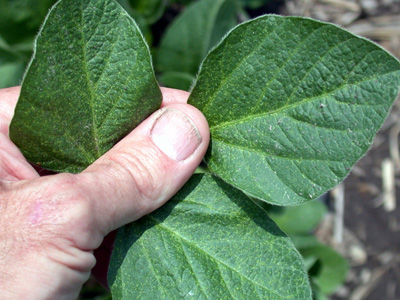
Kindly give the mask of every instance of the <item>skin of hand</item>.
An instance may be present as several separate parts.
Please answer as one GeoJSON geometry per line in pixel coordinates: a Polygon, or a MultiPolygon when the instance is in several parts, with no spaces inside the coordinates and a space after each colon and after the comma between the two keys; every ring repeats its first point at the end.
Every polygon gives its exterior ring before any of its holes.
{"type": "Polygon", "coordinates": [[[22,154],[9,138],[9,126],[20,91],[19,87],[0,90],[0,295],[0,299],[76,299],[83,284],[88,278],[92,269],[96,265],[95,272],[100,281],[105,282],[108,261],[113,240],[113,231],[126,224],[134,221],[158,208],[176,193],[190,177],[200,162],[206,151],[209,141],[209,131],[206,119],[197,109],[187,104],[188,92],[162,88],[163,96],[162,108],[149,117],[110,150],[81,173],[73,174],[64,173],[42,176],[26,161],[22,154]]]}

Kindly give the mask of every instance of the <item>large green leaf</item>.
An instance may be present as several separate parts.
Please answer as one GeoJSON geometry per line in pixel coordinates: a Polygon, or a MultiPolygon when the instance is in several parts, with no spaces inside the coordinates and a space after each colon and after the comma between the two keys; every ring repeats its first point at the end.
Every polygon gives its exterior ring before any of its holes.
{"type": "Polygon", "coordinates": [[[311,299],[310,287],[301,257],[288,238],[268,217],[266,213],[252,202],[242,193],[216,178],[206,175],[194,175],[181,191],[161,208],[152,214],[119,230],[115,244],[109,272],[109,281],[114,299],[158,299],[162,300],[167,299],[288,299],[311,299]]]}
{"type": "Polygon", "coordinates": [[[226,33],[230,29],[237,24],[235,16],[236,12],[236,4],[235,0],[201,0],[189,6],[168,28],[162,39],[159,50],[157,54],[156,66],[158,71],[163,72],[178,72],[196,75],[201,62],[209,51],[211,47],[215,46],[226,33]]]}
{"type": "Polygon", "coordinates": [[[206,58],[188,102],[199,108],[209,121],[211,132],[211,143],[205,160],[211,171],[232,185],[259,199],[278,205],[292,205],[301,203],[315,198],[334,186],[346,176],[355,162],[367,151],[398,93],[400,82],[400,63],[383,49],[369,41],[353,35],[339,27],[305,18],[266,15],[237,26],[206,58]]]}
{"type": "Polygon", "coordinates": [[[136,24],[114,0],[62,0],[51,10],[37,39],[35,53],[23,82],[21,93],[11,125],[10,136],[28,160],[53,170],[60,171],[77,172],[82,170],[110,148],[152,112],[160,106],[161,94],[153,72],[149,50],[136,24]]]}

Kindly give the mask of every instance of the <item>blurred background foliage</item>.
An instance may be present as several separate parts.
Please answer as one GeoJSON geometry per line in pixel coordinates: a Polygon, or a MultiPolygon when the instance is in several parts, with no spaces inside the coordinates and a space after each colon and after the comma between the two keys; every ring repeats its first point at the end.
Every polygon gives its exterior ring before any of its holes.
{"type": "MultiPolygon", "coordinates": [[[[268,13],[278,13],[284,1],[274,0],[117,0],[135,20],[141,29],[150,47],[153,57],[153,62],[160,85],[189,91],[202,61],[207,54],[234,26],[251,18],[268,13]]],[[[313,234],[327,212],[327,206],[321,201],[317,200],[300,206],[284,208],[271,206],[261,203],[282,230],[288,234],[304,258],[314,292],[314,299],[319,300],[328,299],[328,295],[334,292],[344,281],[348,267],[346,260],[334,250],[319,242],[313,234]]],[[[32,54],[35,37],[48,11],[56,1],[52,0],[0,0],[0,88],[19,85],[32,54]]],[[[111,299],[109,292],[98,284],[92,277],[83,288],[79,299],[93,299],[102,300],[111,299]]]]}
{"type": "MultiPolygon", "coordinates": [[[[282,1],[264,0],[203,0],[199,1],[189,0],[117,0],[135,20],[141,29],[153,53],[154,64],[161,85],[185,89],[189,89],[196,75],[200,63],[211,48],[233,27],[239,23],[263,13],[274,12],[274,7],[278,7],[282,1]]],[[[8,87],[20,84],[23,74],[32,54],[34,39],[48,11],[56,0],[0,0],[0,88],[8,87]]]]}

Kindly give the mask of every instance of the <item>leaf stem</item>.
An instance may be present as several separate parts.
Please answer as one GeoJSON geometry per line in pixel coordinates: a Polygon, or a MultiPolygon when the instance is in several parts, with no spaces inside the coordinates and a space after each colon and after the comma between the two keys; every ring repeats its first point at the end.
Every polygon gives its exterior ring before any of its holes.
{"type": "Polygon", "coordinates": [[[211,174],[211,172],[207,166],[202,164],[201,165],[197,167],[194,173],[195,174],[211,174]]]}

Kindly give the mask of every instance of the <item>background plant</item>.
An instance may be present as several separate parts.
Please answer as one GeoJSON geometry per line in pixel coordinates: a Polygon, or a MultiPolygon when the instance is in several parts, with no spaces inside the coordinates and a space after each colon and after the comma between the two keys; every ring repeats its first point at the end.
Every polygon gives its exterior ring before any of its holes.
{"type": "MultiPolygon", "coordinates": [[[[198,175],[162,210],[137,224],[120,231],[125,233],[120,235],[126,240],[126,236],[131,236],[135,242],[135,237],[145,232],[150,235],[160,230],[160,226],[155,226],[148,230],[149,226],[160,221],[164,222],[160,224],[170,225],[176,232],[179,235],[176,225],[182,221],[175,217],[185,212],[186,206],[185,200],[204,205],[201,201],[218,200],[218,203],[225,203],[225,210],[232,210],[233,206],[226,199],[226,193],[228,193],[230,199],[235,199],[237,204],[243,208],[243,204],[249,210],[253,212],[249,214],[252,216],[252,220],[258,220],[263,213],[262,210],[255,210],[255,206],[252,206],[248,196],[255,196],[271,203],[277,204],[297,204],[313,198],[334,185],[345,176],[351,166],[362,155],[368,147],[374,134],[383,119],[384,112],[388,110],[391,102],[383,103],[386,98],[393,98],[397,90],[395,87],[398,80],[398,67],[391,58],[376,46],[351,36],[352,42],[347,44],[346,47],[337,48],[339,53],[335,54],[342,58],[343,53],[347,53],[347,55],[353,55],[351,59],[355,59],[347,66],[346,63],[350,61],[344,62],[339,72],[332,74],[328,72],[324,74],[324,68],[310,68],[310,73],[305,75],[305,77],[310,74],[311,79],[313,79],[311,75],[317,77],[312,71],[317,72],[322,79],[324,75],[329,76],[325,78],[326,82],[311,81],[315,85],[311,87],[311,91],[308,91],[302,86],[295,86],[295,89],[292,88],[292,94],[304,92],[311,99],[315,96],[315,103],[313,105],[296,105],[296,102],[293,102],[293,107],[298,110],[290,111],[291,98],[284,103],[278,101],[285,91],[281,87],[275,85],[285,81],[290,92],[291,84],[297,79],[295,75],[293,78],[283,77],[285,75],[279,73],[282,69],[266,70],[271,72],[268,74],[261,74],[259,77],[253,77],[247,82],[248,84],[254,83],[254,88],[246,91],[231,88],[236,85],[226,86],[225,73],[218,68],[217,73],[213,73],[213,66],[221,61],[229,67],[230,61],[223,58],[223,55],[230,56],[233,53],[232,50],[218,51],[224,47],[235,47],[235,39],[245,36],[248,40],[241,44],[238,49],[243,49],[245,53],[246,45],[253,47],[259,43],[259,37],[265,34],[262,29],[258,36],[255,33],[254,40],[250,43],[251,35],[242,33],[231,38],[230,45],[228,41],[210,54],[203,66],[190,100],[195,105],[202,109],[211,123],[213,139],[209,154],[206,157],[207,165],[210,171],[225,180],[232,186],[245,190],[247,197],[237,191],[232,191],[232,188],[218,179],[209,177],[209,175],[198,175]],[[262,161],[262,159],[253,160],[251,153],[261,147],[267,152],[261,155],[293,157],[293,155],[301,155],[298,159],[304,159],[303,155],[309,155],[314,149],[306,149],[307,146],[319,148],[318,142],[314,145],[311,140],[306,141],[305,143],[296,139],[296,144],[300,149],[302,144],[303,150],[296,153],[296,147],[283,147],[281,132],[274,136],[272,131],[276,129],[290,133],[290,129],[307,131],[310,128],[298,126],[298,124],[295,126],[289,122],[288,116],[293,118],[298,117],[295,119],[306,124],[314,122],[312,125],[336,126],[336,128],[325,128],[325,132],[318,133],[334,139],[331,145],[330,153],[324,152],[319,156],[318,150],[312,153],[318,157],[324,157],[326,161],[328,154],[337,159],[343,145],[352,155],[351,159],[342,163],[343,165],[334,165],[335,174],[329,178],[329,176],[318,178],[321,171],[326,172],[324,163],[311,165],[291,165],[299,168],[302,174],[306,177],[316,178],[317,181],[310,184],[306,181],[312,181],[310,178],[298,177],[288,171],[291,166],[282,162],[275,163],[269,161],[272,172],[282,172],[279,174],[287,177],[288,182],[296,182],[301,179],[301,184],[296,186],[290,186],[290,189],[281,188],[274,188],[277,192],[274,196],[267,194],[272,191],[271,184],[266,191],[257,187],[257,180],[250,182],[245,178],[255,174],[274,182],[274,177],[265,173],[266,169],[262,170],[252,169],[251,175],[244,173],[245,166],[254,161],[258,168],[257,161],[262,161]],[[229,103],[235,107],[240,104],[242,93],[247,97],[252,94],[256,100],[260,95],[267,97],[271,94],[278,100],[271,98],[268,102],[271,106],[263,109],[267,109],[268,113],[262,121],[265,122],[263,125],[264,130],[275,139],[275,144],[263,133],[247,133],[247,136],[243,136],[248,145],[250,140],[249,151],[244,151],[243,157],[248,156],[244,159],[244,165],[241,160],[232,163],[229,160],[231,158],[224,155],[232,152],[243,146],[240,136],[235,136],[235,132],[243,133],[244,130],[257,131],[259,125],[258,123],[259,111],[256,111],[250,106],[234,110],[234,117],[228,115],[232,112],[232,107],[218,103],[229,103]],[[372,99],[368,93],[371,80],[367,75],[376,73],[381,74],[372,85],[374,90],[385,98],[380,105],[381,113],[378,113],[379,116],[374,115],[375,109],[369,110],[369,105],[365,103],[372,99]],[[322,112],[322,117],[330,117],[330,112],[325,112],[331,108],[356,119],[346,121],[337,116],[342,123],[338,125],[333,124],[333,121],[321,120],[321,110],[322,112]],[[372,56],[374,59],[370,63],[377,64],[377,69],[363,69],[364,62],[356,64],[357,57],[362,53],[368,58],[371,52],[379,52],[378,56],[372,56]],[[212,93],[212,83],[216,79],[218,81],[219,74],[225,84],[218,92],[220,92],[220,97],[214,99],[212,93]],[[347,105],[340,106],[333,102],[331,98],[338,97],[347,101],[351,98],[353,103],[357,105],[349,108],[347,105]],[[342,74],[340,72],[347,71],[348,76],[347,79],[352,78],[354,81],[350,89],[342,81],[340,81],[342,74]],[[270,89],[259,91],[264,79],[272,76],[276,81],[269,81],[268,86],[270,89]],[[226,133],[218,129],[221,127],[219,122],[230,122],[231,128],[225,127],[226,133]],[[357,120],[355,108],[358,105],[364,105],[360,113],[363,114],[357,120]],[[360,126],[361,135],[352,132],[353,126],[360,126]],[[226,141],[234,140],[233,147],[223,147],[226,141]],[[365,85],[362,80],[354,78],[360,75],[362,78],[367,78],[365,85]],[[282,190],[289,194],[295,190],[295,193],[289,196],[284,193],[282,197],[282,190]],[[346,132],[345,134],[330,132],[336,130],[346,132]],[[209,189],[214,189],[216,194],[210,195],[209,189]],[[339,93],[344,91],[344,93],[355,93],[351,96],[339,93]],[[216,191],[222,189],[225,194],[218,194],[216,191]],[[194,189],[194,194],[190,193],[187,196],[188,190],[194,189]],[[223,119],[226,116],[232,118],[227,121],[223,119]],[[360,54],[359,47],[365,47],[360,54]],[[372,116],[373,120],[369,122],[366,121],[372,116]],[[389,87],[386,88],[383,85],[388,83],[389,87]],[[223,113],[218,115],[223,108],[223,113]],[[246,124],[246,120],[249,120],[249,124],[246,124]],[[236,169],[227,168],[233,166],[236,169]],[[194,186],[193,181],[198,184],[194,186]],[[325,90],[327,93],[320,93],[325,90]],[[279,106],[283,108],[279,111],[279,106]],[[351,123],[352,121],[361,123],[351,123]],[[287,113],[278,113],[283,111],[287,113]],[[247,126],[240,129],[241,126],[247,126]],[[274,115],[275,109],[277,113],[274,115]],[[389,75],[386,76],[386,71],[389,75]],[[336,92],[339,89],[338,95],[336,92]],[[349,139],[346,140],[346,135],[349,139]],[[393,88],[390,85],[393,84],[393,88]]],[[[190,86],[197,71],[197,67],[209,50],[225,33],[227,29],[232,28],[238,15],[241,17],[246,16],[240,3],[231,1],[200,1],[190,7],[169,28],[155,53],[156,69],[159,69],[161,82],[164,82],[165,85],[187,88],[190,86]],[[200,25],[195,22],[196,15],[204,14],[204,17],[208,17],[205,27],[202,22],[200,25]],[[182,32],[186,28],[191,28],[191,34],[188,34],[185,39],[176,40],[177,35],[181,37],[185,35],[182,32]],[[171,64],[165,57],[177,57],[176,64],[171,64]],[[222,25],[215,25],[216,21],[225,20],[222,25]],[[206,29],[204,31],[195,31],[200,28],[206,29]],[[178,41],[185,41],[184,45],[178,41]],[[177,46],[174,50],[172,46],[177,46]],[[185,48],[185,45],[190,45],[185,48]],[[194,38],[193,41],[189,39],[194,38]]],[[[335,274],[339,274],[338,279],[331,280],[334,284],[324,284],[324,280],[318,279],[318,276],[323,273],[323,265],[329,265],[329,262],[335,257],[334,252],[324,247],[311,238],[305,239],[307,243],[298,242],[297,245],[302,253],[307,258],[306,261],[311,275],[314,275],[313,283],[315,288],[328,293],[332,291],[334,286],[343,279],[343,274],[346,268],[344,267],[335,274]],[[333,254],[329,257],[329,250],[333,254]]],[[[132,251],[133,254],[129,254],[133,260],[141,258],[133,256],[142,253],[146,250],[141,249],[138,241],[131,246],[132,240],[128,241],[129,247],[127,248],[123,241],[120,241],[122,244],[117,247],[118,255],[125,257],[125,251],[132,251]]],[[[339,36],[338,40],[332,40],[332,47],[339,42],[344,41],[346,37],[350,38],[350,35],[333,27],[310,22],[308,26],[321,26],[328,30],[325,33],[339,36]]],[[[23,131],[29,131],[33,124],[26,121],[30,112],[20,108],[21,116],[14,121],[14,132],[27,126],[23,131]]],[[[215,201],[207,204],[214,209],[198,213],[191,224],[195,233],[195,224],[202,219],[199,216],[206,220],[209,215],[212,215],[212,211],[217,211],[217,207],[214,207],[215,201]]],[[[37,79],[33,79],[34,84],[28,85],[29,72],[24,83],[27,95],[37,95],[36,87],[41,86],[34,82],[37,79]]],[[[114,274],[110,275],[118,278],[113,278],[117,282],[113,293],[118,296],[120,292],[121,298],[123,293],[129,293],[134,290],[135,286],[123,291],[118,284],[121,278],[114,274]]],[[[277,229],[271,229],[275,226],[268,220],[266,215],[262,218],[264,221],[261,223],[268,227],[263,234],[274,232],[276,236],[277,229]]],[[[146,26],[153,22],[155,18],[146,18],[146,14],[143,13],[143,21],[138,22],[146,33],[146,26]]],[[[281,32],[288,35],[294,28],[290,22],[282,21],[284,29],[281,32]]],[[[280,40],[271,41],[270,46],[278,45],[277,47],[292,47],[285,43],[291,39],[284,40],[283,43],[280,40]]],[[[154,1],[153,10],[147,10],[146,11],[153,11],[159,15],[163,7],[160,2],[154,1]]],[[[298,288],[307,284],[292,283],[285,287],[285,292],[291,293],[291,288],[298,288]]],[[[264,25],[277,25],[276,20],[279,22],[280,18],[270,18],[264,25]]],[[[257,22],[248,23],[249,25],[240,27],[248,29],[257,30],[260,26],[250,27],[257,22]]],[[[238,219],[235,220],[240,225],[248,216],[239,214],[238,219]]],[[[118,267],[116,272],[124,272],[124,265],[120,269],[118,261],[113,265],[118,267]]],[[[244,55],[243,63],[248,63],[249,65],[255,65],[244,55]]],[[[238,80],[237,85],[244,84],[246,89],[246,81],[243,82],[243,77],[237,77],[242,80],[238,80]]],[[[292,19],[294,25],[298,21],[307,23],[307,21],[301,19],[292,19]]],[[[240,265],[234,267],[242,273],[246,272],[240,265]]],[[[329,64],[336,62],[336,57],[328,59],[329,64]]],[[[216,224],[209,232],[218,232],[216,224]]],[[[272,236],[270,245],[276,243],[277,240],[272,236]]],[[[14,134],[15,139],[19,139],[22,133],[14,134]]],[[[303,233],[308,233],[312,230],[312,227],[307,228],[303,233]]],[[[322,55],[316,51],[315,58],[318,59],[322,55]]],[[[303,69],[305,62],[299,63],[298,67],[303,69]]],[[[76,159],[76,153],[70,153],[70,157],[76,159]]],[[[315,42],[323,38],[323,35],[317,36],[315,42]]],[[[293,37],[304,37],[296,32],[293,37]]],[[[64,167],[57,166],[52,168],[60,170],[64,167]]],[[[53,91],[49,91],[49,97],[53,97],[53,91]]],[[[275,214],[275,218],[279,225],[279,217],[275,214]]],[[[76,172],[78,169],[63,169],[76,172]]],[[[36,66],[30,68],[31,75],[36,66]]],[[[146,274],[139,274],[141,278],[146,277],[146,274]]],[[[128,7],[128,2],[122,3],[125,7],[128,7]]],[[[191,296],[191,292],[196,292],[189,290],[187,295],[191,296]]],[[[244,228],[233,227],[238,231],[244,228]]],[[[255,73],[249,73],[249,76],[255,76],[255,73]]],[[[147,240],[156,240],[154,236],[147,240]]],[[[165,261],[165,258],[153,258],[165,261]]],[[[191,258],[187,258],[187,262],[190,264],[191,258]]],[[[90,142],[90,137],[86,139],[88,144],[90,142]]],[[[24,142],[19,142],[21,148],[24,142]]],[[[197,240],[200,234],[194,236],[197,240]]],[[[147,33],[146,38],[151,41],[147,33]]],[[[271,54],[275,50],[271,47],[271,54]]],[[[223,215],[223,211],[219,211],[220,215],[223,215]]],[[[290,233],[290,229],[286,229],[287,233],[290,233]]],[[[298,58],[301,60],[303,57],[300,55],[298,58]]],[[[290,215],[290,210],[285,213],[290,215]]],[[[290,245],[285,246],[290,250],[290,245]]],[[[129,264],[126,266],[129,269],[131,266],[129,264]]],[[[204,18],[200,18],[201,21],[204,21],[204,18]]],[[[248,71],[248,69],[243,69],[243,71],[248,71]]],[[[333,165],[328,165],[330,169],[333,165]]],[[[280,224],[284,227],[284,222],[280,224]]],[[[229,155],[234,158],[235,155],[229,155]]],[[[294,242],[297,239],[293,237],[294,242]]],[[[307,61],[311,58],[308,56],[307,61]]],[[[250,229],[251,232],[255,227],[250,229]]],[[[228,235],[229,232],[223,234],[228,235]]],[[[182,295],[182,291],[178,291],[182,295]]],[[[305,293],[303,297],[307,297],[305,293]]],[[[26,153],[29,156],[28,150],[26,153]]],[[[294,138],[287,138],[289,140],[294,138]]],[[[339,257],[339,260],[343,264],[339,257]]]]}

